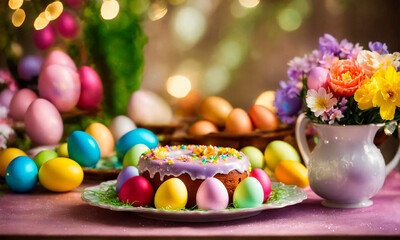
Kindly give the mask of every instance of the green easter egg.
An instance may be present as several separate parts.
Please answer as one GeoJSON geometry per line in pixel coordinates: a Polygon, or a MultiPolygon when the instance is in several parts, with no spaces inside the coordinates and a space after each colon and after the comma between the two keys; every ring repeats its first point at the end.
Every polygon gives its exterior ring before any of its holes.
{"type": "Polygon", "coordinates": [[[69,158],[68,150],[68,146],[67,143],[64,143],[62,144],[58,147],[57,152],[59,156],[60,157],[64,157],[69,158]]]}
{"type": "Polygon", "coordinates": [[[37,166],[38,169],[40,169],[43,164],[49,160],[53,159],[58,157],[58,155],[55,151],[51,150],[44,150],[40,152],[33,158],[33,160],[37,166]]]}
{"type": "Polygon", "coordinates": [[[133,166],[137,167],[137,165],[139,161],[139,159],[142,153],[143,153],[150,149],[144,144],[139,144],[135,145],[131,148],[128,151],[125,155],[123,159],[123,168],[125,168],[129,166],[133,166]]]}
{"type": "Polygon", "coordinates": [[[264,167],[264,155],[258,148],[251,146],[247,146],[239,150],[242,152],[248,157],[252,168],[259,168],[263,169],[264,167]]]}
{"type": "Polygon", "coordinates": [[[300,157],[298,153],[293,146],[292,147],[289,143],[279,140],[275,140],[268,144],[268,146],[266,147],[264,155],[267,167],[272,171],[274,171],[277,164],[281,161],[286,160],[290,160],[298,162],[301,162],[300,157]]]}
{"type": "Polygon", "coordinates": [[[264,194],[263,189],[261,184],[256,178],[252,177],[248,177],[246,178],[240,182],[235,190],[233,197],[233,203],[236,208],[251,208],[261,206],[263,202],[264,196],[264,194]]]}

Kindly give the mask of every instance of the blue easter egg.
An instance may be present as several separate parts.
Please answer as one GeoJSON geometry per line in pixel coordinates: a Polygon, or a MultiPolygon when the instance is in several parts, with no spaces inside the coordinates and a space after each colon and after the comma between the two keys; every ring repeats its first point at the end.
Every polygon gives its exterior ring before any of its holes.
{"type": "Polygon", "coordinates": [[[156,148],[158,144],[158,140],[155,134],[152,132],[146,129],[141,128],[137,128],[137,129],[132,130],[127,133],[120,138],[116,145],[117,157],[118,155],[119,159],[123,159],[124,155],[128,152],[129,149],[138,144],[143,144],[147,146],[147,147],[151,149],[156,148]]]}
{"type": "Polygon", "coordinates": [[[20,192],[22,193],[27,192],[31,190],[36,186],[38,179],[38,170],[37,166],[34,161],[30,158],[26,156],[19,156],[12,160],[8,166],[6,170],[5,177],[6,182],[10,189],[16,192],[20,192]]]}
{"type": "Polygon", "coordinates": [[[138,169],[134,166],[129,166],[125,168],[119,173],[119,174],[117,178],[116,187],[117,192],[119,192],[119,190],[125,181],[129,179],[130,177],[135,176],[139,176],[139,174],[138,169]]]}
{"type": "Polygon", "coordinates": [[[100,149],[97,143],[93,137],[86,133],[82,131],[73,131],[69,137],[67,144],[69,157],[78,163],[82,166],[86,167],[90,167],[96,165],[100,158],[100,149]]]}
{"type": "Polygon", "coordinates": [[[296,97],[292,98],[288,96],[284,96],[281,101],[279,106],[276,107],[278,107],[280,112],[284,115],[291,115],[295,114],[299,111],[302,106],[302,101],[300,98],[296,97]]]}

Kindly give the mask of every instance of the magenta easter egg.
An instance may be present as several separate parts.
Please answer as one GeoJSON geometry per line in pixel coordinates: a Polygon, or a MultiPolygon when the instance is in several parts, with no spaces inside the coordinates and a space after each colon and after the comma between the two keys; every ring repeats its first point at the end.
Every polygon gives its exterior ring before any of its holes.
{"type": "Polygon", "coordinates": [[[196,203],[199,209],[214,210],[226,209],[228,205],[229,201],[229,197],[228,192],[223,183],[219,180],[215,178],[208,178],[202,182],[198,189],[196,196],[196,203]]]}
{"type": "Polygon", "coordinates": [[[313,89],[317,91],[322,87],[326,89],[328,88],[327,78],[329,73],[327,69],[320,67],[316,67],[311,70],[309,75],[307,79],[307,83],[308,89],[313,89]]]}
{"type": "Polygon", "coordinates": [[[42,58],[38,56],[31,55],[25,57],[19,62],[18,67],[18,73],[20,77],[26,80],[29,80],[39,75],[41,67],[43,60],[42,58]]]}
{"type": "Polygon", "coordinates": [[[32,90],[28,89],[21,89],[15,94],[10,103],[10,114],[13,119],[17,121],[23,121],[27,110],[31,103],[38,98],[36,94],[32,90]]]}
{"type": "Polygon", "coordinates": [[[75,16],[69,12],[65,11],[58,17],[57,22],[57,28],[60,35],[66,38],[71,39],[75,38],[79,34],[79,30],[80,30],[78,22],[75,16]]]}
{"type": "Polygon", "coordinates": [[[0,93],[0,106],[5,106],[3,107],[9,108],[10,106],[11,101],[14,95],[15,95],[15,91],[13,91],[9,89],[6,89],[1,92],[0,93]]]}
{"type": "Polygon", "coordinates": [[[40,30],[34,30],[33,37],[34,39],[34,43],[37,48],[41,50],[46,50],[50,48],[54,43],[56,37],[56,33],[53,25],[50,23],[44,28],[40,30]]]}
{"type": "Polygon", "coordinates": [[[75,71],[70,68],[64,66],[58,65],[51,65],[43,69],[40,75],[38,83],[39,95],[53,103],[56,108],[61,112],[67,112],[73,109],[77,105],[80,95],[81,87],[79,79],[79,75],[75,71]]]}
{"type": "Polygon", "coordinates": [[[271,190],[271,182],[267,174],[264,170],[260,169],[253,169],[250,174],[250,177],[254,177],[255,178],[260,182],[264,193],[264,197],[263,202],[265,202],[268,198],[270,196],[271,190]]]}
{"type": "Polygon", "coordinates": [[[53,145],[57,144],[60,140],[63,134],[63,124],[61,116],[57,110],[52,103],[44,99],[39,98],[33,101],[27,110],[24,119],[25,124],[26,132],[28,136],[35,144],[40,145],[53,145]]]}
{"type": "Polygon", "coordinates": [[[129,203],[133,206],[138,207],[142,207],[150,205],[152,203],[154,195],[154,190],[152,186],[148,180],[141,176],[133,176],[124,182],[119,190],[118,197],[120,201],[125,203],[129,203]]]}
{"type": "Polygon", "coordinates": [[[73,60],[67,54],[63,52],[58,50],[54,50],[47,55],[42,64],[41,70],[43,71],[47,66],[54,65],[59,65],[66,66],[70,68],[75,71],[77,71],[77,68],[73,60]]]}
{"type": "Polygon", "coordinates": [[[101,101],[103,96],[103,86],[100,78],[95,70],[94,71],[91,67],[85,66],[80,67],[78,72],[81,85],[81,90],[80,97],[78,103],[78,108],[88,109],[96,107],[101,101]]]}

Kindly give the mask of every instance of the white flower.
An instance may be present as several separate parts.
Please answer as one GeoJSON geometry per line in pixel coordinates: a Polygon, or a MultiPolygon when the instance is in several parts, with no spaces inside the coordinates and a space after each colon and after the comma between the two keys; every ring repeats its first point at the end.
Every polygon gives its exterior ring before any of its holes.
{"type": "Polygon", "coordinates": [[[393,54],[389,54],[381,55],[377,52],[364,50],[357,56],[357,61],[362,68],[363,68],[366,75],[370,78],[378,69],[382,68],[386,69],[390,66],[392,66],[396,69],[400,64],[400,53],[396,52],[393,54]]]}
{"type": "Polygon", "coordinates": [[[1,124],[0,122],[0,136],[2,136],[6,139],[7,139],[11,136],[10,135],[14,134],[14,131],[9,125],[5,124],[1,124]]]}
{"type": "Polygon", "coordinates": [[[4,106],[0,106],[0,119],[3,118],[7,118],[7,117],[9,110],[9,109],[4,106]]]}
{"type": "Polygon", "coordinates": [[[381,66],[382,60],[382,56],[377,52],[365,50],[363,50],[358,54],[357,59],[358,64],[363,68],[366,75],[370,78],[381,66]]]}
{"type": "Polygon", "coordinates": [[[308,90],[306,99],[307,105],[314,114],[317,117],[321,116],[329,110],[337,103],[337,99],[333,97],[333,93],[327,93],[325,89],[326,88],[319,88],[318,92],[313,89],[308,90]]]}

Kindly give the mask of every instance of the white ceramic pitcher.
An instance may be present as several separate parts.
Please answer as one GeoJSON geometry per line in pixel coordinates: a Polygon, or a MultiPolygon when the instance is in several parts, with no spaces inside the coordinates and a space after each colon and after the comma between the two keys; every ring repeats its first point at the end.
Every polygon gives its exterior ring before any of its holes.
{"type": "Polygon", "coordinates": [[[319,137],[319,141],[311,154],[307,143],[305,133],[305,127],[310,121],[303,112],[297,119],[295,132],[296,138],[300,152],[308,169],[308,174],[311,188],[316,194],[325,199],[322,203],[325,206],[339,208],[352,208],[367,207],[374,203],[369,199],[376,194],[382,187],[386,176],[398,164],[400,157],[400,145],[394,158],[385,167],[385,161],[380,151],[373,142],[376,132],[385,124],[353,125],[349,125],[343,126],[339,125],[317,124],[312,123],[316,130],[319,137]]]}

